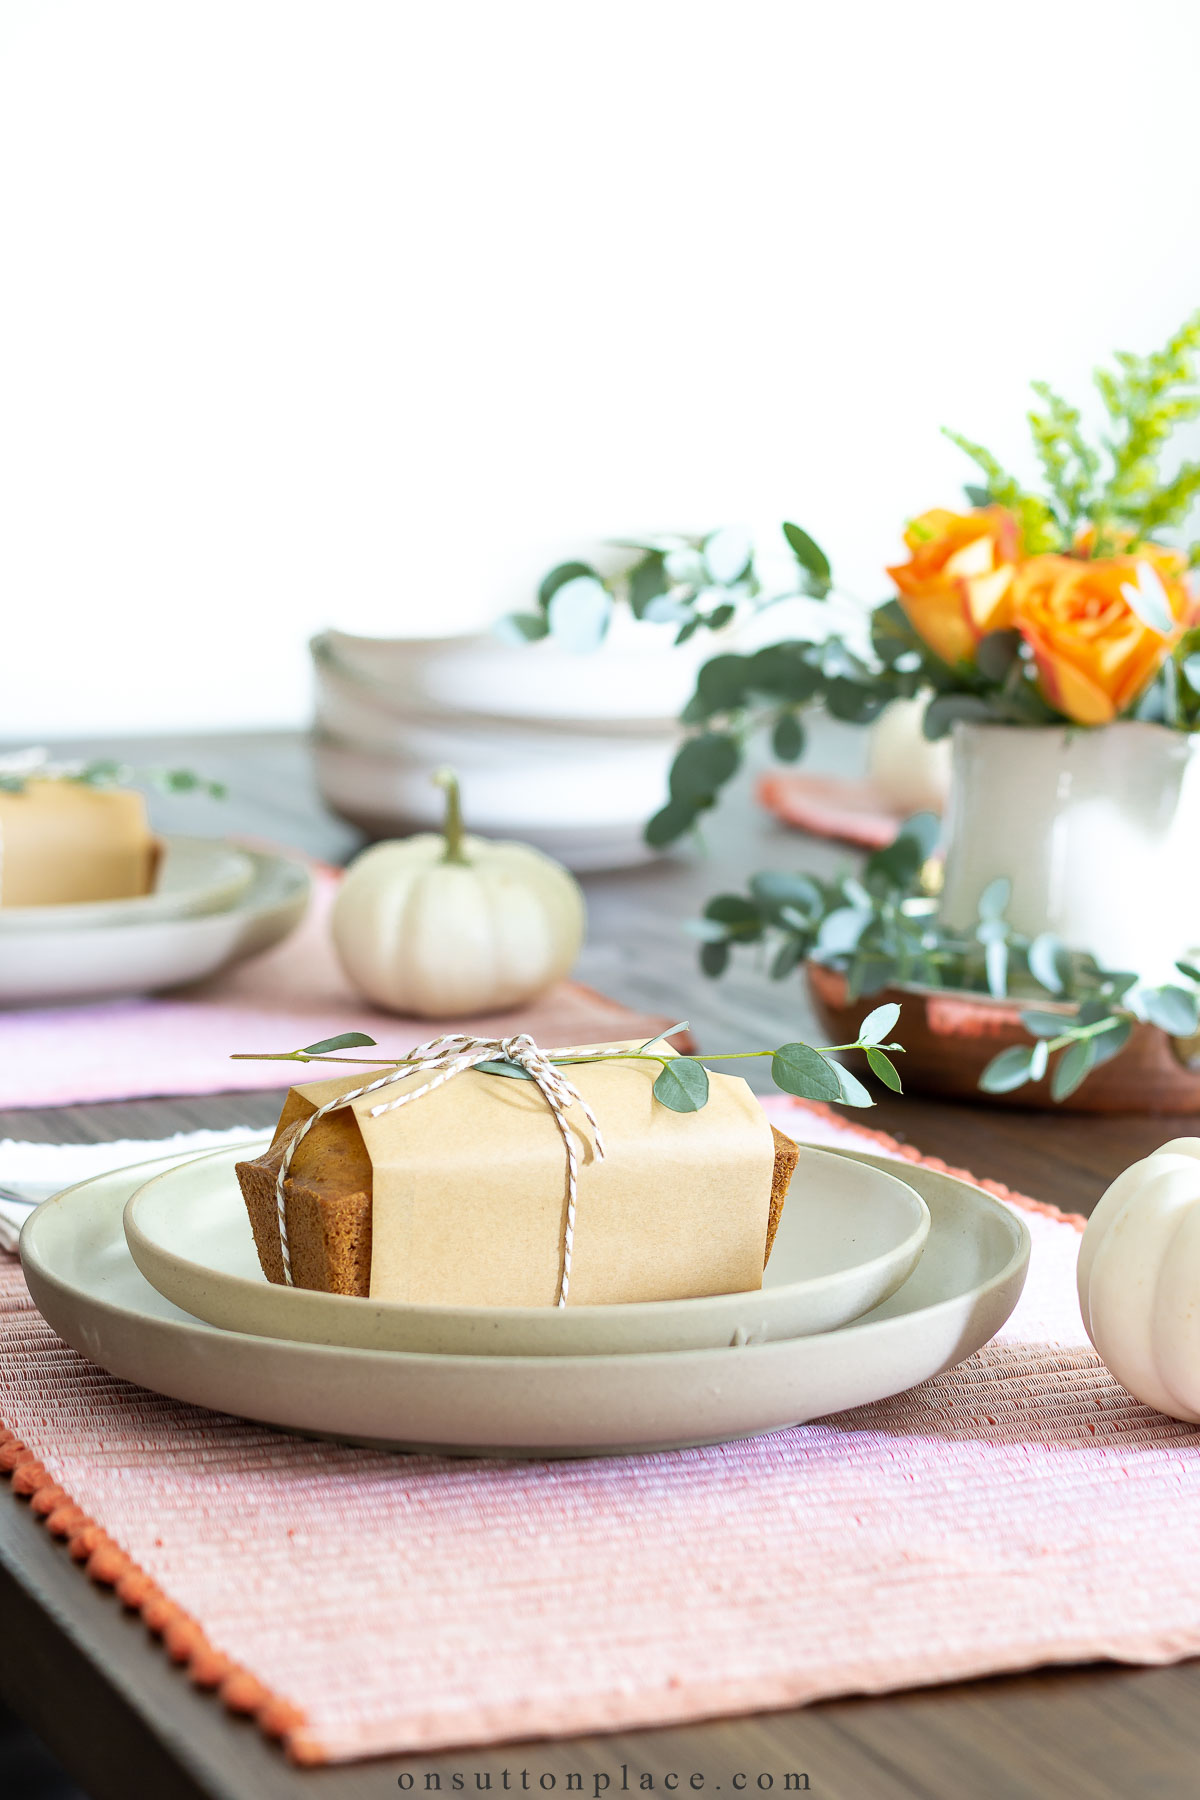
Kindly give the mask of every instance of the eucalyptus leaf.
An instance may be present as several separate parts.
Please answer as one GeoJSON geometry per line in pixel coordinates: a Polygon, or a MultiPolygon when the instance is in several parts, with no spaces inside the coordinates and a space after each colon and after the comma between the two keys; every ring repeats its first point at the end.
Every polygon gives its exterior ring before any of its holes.
{"type": "Polygon", "coordinates": [[[828,914],[821,923],[817,938],[817,950],[825,955],[854,950],[872,917],[871,912],[863,908],[843,907],[828,914]]]}
{"type": "Polygon", "coordinates": [[[377,1041],[362,1032],[350,1031],[306,1046],[296,1054],[311,1055],[319,1055],[339,1050],[360,1047],[377,1047],[377,1041]]]}
{"type": "Polygon", "coordinates": [[[1097,1066],[1112,1059],[1121,1052],[1130,1039],[1133,1029],[1133,1020],[1126,1016],[1118,1019],[1105,1031],[1097,1034],[1089,1040],[1093,1044],[1095,1052],[1093,1063],[1097,1066]]]}
{"type": "Polygon", "coordinates": [[[1050,933],[1042,933],[1033,939],[1028,951],[1027,958],[1030,971],[1042,987],[1055,994],[1063,993],[1069,970],[1069,957],[1065,947],[1057,937],[1050,933]]]}
{"type": "Polygon", "coordinates": [[[730,653],[712,658],[701,666],[697,679],[697,692],[711,712],[737,709],[745,703],[752,658],[730,653]]]}
{"type": "Polygon", "coordinates": [[[1057,1061],[1051,1079],[1051,1094],[1054,1101],[1062,1101],[1079,1087],[1093,1068],[1096,1058],[1096,1038],[1087,1038],[1076,1041],[1064,1049],[1057,1061]]]}
{"type": "Polygon", "coordinates": [[[816,597],[822,597],[827,594],[831,585],[831,566],[826,555],[808,533],[794,523],[786,522],[783,526],[783,533],[796,559],[809,577],[809,591],[816,597]]]}
{"type": "Polygon", "coordinates": [[[865,1052],[870,1068],[877,1078],[893,1091],[898,1093],[903,1091],[900,1075],[888,1055],[883,1050],[871,1045],[865,1052]]]}
{"type": "Polygon", "coordinates": [[[737,927],[752,927],[757,931],[761,924],[759,910],[754,901],[740,895],[725,894],[716,896],[705,904],[704,915],[706,919],[737,927]]]}
{"type": "Polygon", "coordinates": [[[1034,1082],[1040,1081],[1045,1075],[1049,1057],[1049,1049],[1047,1040],[1039,1040],[1034,1046],[1030,1061],[1030,1080],[1034,1082]]]}
{"type": "Polygon", "coordinates": [[[1142,622],[1161,635],[1169,636],[1175,631],[1175,621],[1164,585],[1156,570],[1147,561],[1139,560],[1136,565],[1136,583],[1122,583],[1120,592],[1127,603],[1142,622]]]}
{"type": "Polygon", "coordinates": [[[1188,961],[1177,961],[1176,966],[1183,975],[1196,983],[1200,983],[1200,968],[1188,961]]]}
{"type": "Polygon", "coordinates": [[[512,613],[498,622],[496,629],[501,636],[511,642],[526,643],[540,640],[549,634],[550,627],[544,612],[530,613],[512,613]]]}
{"type": "Polygon", "coordinates": [[[901,1009],[899,1003],[888,1003],[873,1010],[862,1022],[859,1028],[858,1041],[865,1045],[879,1045],[890,1035],[900,1017],[901,1009]]]}
{"type": "Polygon", "coordinates": [[[672,800],[694,806],[710,804],[723,784],[736,772],[741,760],[741,749],[737,741],[727,734],[706,732],[686,740],[677,754],[670,772],[669,783],[672,800]]]}
{"type": "Polygon", "coordinates": [[[947,736],[957,722],[995,722],[996,711],[990,703],[980,697],[959,692],[937,694],[927,707],[923,719],[923,732],[926,739],[935,740],[947,736]]]}
{"type": "Polygon", "coordinates": [[[566,581],[555,589],[548,603],[547,616],[551,633],[567,649],[578,654],[586,654],[598,649],[607,631],[613,608],[612,596],[596,576],[582,575],[566,581]]]}
{"type": "Polygon", "coordinates": [[[699,1111],[706,1105],[709,1095],[709,1081],[707,1072],[701,1063],[689,1057],[674,1057],[666,1061],[653,1085],[653,1094],[656,1100],[674,1112],[683,1113],[699,1111]]]}
{"type": "Polygon", "coordinates": [[[686,802],[672,800],[648,821],[643,833],[646,843],[653,848],[665,848],[682,836],[696,824],[698,808],[686,802]]]}
{"type": "Polygon", "coordinates": [[[984,508],[992,503],[992,497],[989,489],[971,484],[964,484],[964,492],[971,506],[975,508],[984,508]]]}
{"type": "Polygon", "coordinates": [[[1011,898],[1011,883],[1007,877],[1000,876],[994,879],[986,885],[979,897],[977,908],[979,918],[985,920],[997,920],[1002,918],[1011,898]]]}
{"type": "Polygon", "coordinates": [[[511,1078],[517,1078],[529,1081],[534,1078],[520,1065],[503,1059],[483,1061],[474,1065],[476,1072],[511,1078]]]}
{"type": "Polygon", "coordinates": [[[1018,1046],[1013,1046],[1001,1052],[986,1065],[979,1079],[979,1087],[988,1093],[1005,1093],[1015,1090],[1031,1079],[1033,1050],[1018,1046]]]}
{"type": "Polygon", "coordinates": [[[783,1091],[801,1098],[837,1103],[842,1097],[842,1087],[833,1065],[815,1049],[803,1043],[792,1043],[778,1048],[772,1057],[771,1072],[775,1085],[783,1091]]]}
{"type": "Polygon", "coordinates": [[[1195,1035],[1200,1017],[1200,1001],[1195,993],[1175,985],[1167,985],[1162,987],[1145,989],[1141,995],[1141,1008],[1147,1020],[1173,1037],[1190,1037],[1195,1035]]]}
{"type": "Polygon", "coordinates": [[[780,715],[775,724],[772,735],[772,746],[774,754],[783,762],[794,762],[800,758],[805,748],[805,734],[803,726],[795,714],[790,712],[780,715]]]}
{"type": "Polygon", "coordinates": [[[712,579],[720,585],[731,586],[746,575],[751,565],[753,548],[749,533],[741,526],[721,528],[706,539],[703,552],[704,560],[712,579]]]}
{"type": "Polygon", "coordinates": [[[664,555],[659,552],[652,552],[630,571],[628,578],[629,603],[635,618],[642,619],[651,603],[665,593],[667,586],[664,555]]]}
{"type": "Polygon", "coordinates": [[[809,876],[779,872],[764,872],[751,877],[750,890],[755,900],[761,908],[774,909],[784,906],[797,908],[806,913],[817,910],[822,904],[821,890],[816,881],[809,876]]]}
{"type": "Polygon", "coordinates": [[[840,1089],[840,1103],[856,1107],[870,1107],[874,1105],[874,1101],[869,1091],[858,1078],[835,1059],[830,1058],[830,1065],[836,1073],[840,1089]]]}
{"type": "Polygon", "coordinates": [[[995,997],[1000,998],[1006,996],[1008,991],[1008,975],[1009,957],[1008,944],[998,938],[985,945],[985,966],[989,992],[995,997]]]}
{"type": "Polygon", "coordinates": [[[702,945],[699,957],[700,966],[703,973],[712,978],[719,977],[727,967],[730,955],[730,946],[727,939],[723,938],[719,940],[707,942],[702,945]]]}
{"type": "Polygon", "coordinates": [[[803,941],[795,937],[789,937],[780,944],[771,962],[769,972],[772,980],[782,980],[793,971],[800,961],[804,953],[803,941]]]}
{"type": "Polygon", "coordinates": [[[976,663],[980,673],[985,679],[998,683],[1003,682],[1019,658],[1023,640],[1018,630],[1008,628],[986,633],[976,647],[976,663]]]}
{"type": "Polygon", "coordinates": [[[560,564],[550,570],[541,582],[538,592],[538,602],[544,610],[559,588],[579,578],[589,578],[599,581],[596,570],[590,564],[577,560],[571,560],[560,564]]]}
{"type": "Polygon", "coordinates": [[[1025,1030],[1037,1039],[1050,1039],[1063,1035],[1069,1031],[1072,1022],[1068,1015],[1051,1013],[1032,1009],[1021,1013],[1021,1023],[1025,1030]]]}

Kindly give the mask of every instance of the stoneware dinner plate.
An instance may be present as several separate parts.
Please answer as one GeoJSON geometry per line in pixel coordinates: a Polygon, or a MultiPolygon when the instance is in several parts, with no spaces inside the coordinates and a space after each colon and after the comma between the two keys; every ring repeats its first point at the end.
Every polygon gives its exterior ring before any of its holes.
{"type": "Polygon", "coordinates": [[[627,1354],[714,1348],[768,1341],[831,1329],[869,1310],[893,1292],[912,1271],[926,1241],[930,1217],[925,1202],[897,1174],[851,1164],[822,1150],[802,1147],[761,1290],[658,1302],[576,1307],[463,1307],[375,1301],[273,1285],[262,1274],[233,1165],[263,1147],[258,1143],[206,1154],[158,1174],[137,1191],[124,1210],[125,1235],[135,1263],[154,1287],[183,1310],[226,1329],[300,1341],[387,1351],[518,1356],[627,1354]]]}
{"type": "Polygon", "coordinates": [[[52,931],[0,934],[0,1006],[52,1003],[158,991],[199,980],[270,947],[288,934],[304,915],[312,882],[304,864],[283,856],[245,851],[253,869],[249,885],[230,907],[204,915],[52,931]]]}
{"type": "MultiPolygon", "coordinates": [[[[50,1324],[66,1341],[107,1371],[174,1398],[311,1435],[398,1449],[535,1457],[607,1454],[682,1447],[756,1435],[888,1397],[965,1360],[1004,1324],[1021,1293],[1029,1256],[1029,1236],[1019,1215],[973,1186],[939,1172],[904,1164],[904,1175],[930,1206],[931,1228],[924,1253],[909,1280],[868,1316],[836,1331],[759,1345],[627,1356],[531,1357],[425,1355],[306,1344],[239,1334],[195,1321],[152,1288],[133,1264],[122,1229],[122,1210],[135,1190],[176,1159],[93,1178],[42,1204],[24,1226],[20,1248],[31,1295],[50,1324]]],[[[890,1170],[888,1160],[836,1151],[861,1167],[890,1170]]]]}
{"type": "Polygon", "coordinates": [[[153,891],[143,896],[111,900],[35,906],[0,907],[0,933],[66,931],[116,925],[140,925],[153,921],[210,913],[229,908],[247,891],[255,876],[255,865],[249,853],[219,839],[172,835],[162,840],[162,852],[153,891]]]}

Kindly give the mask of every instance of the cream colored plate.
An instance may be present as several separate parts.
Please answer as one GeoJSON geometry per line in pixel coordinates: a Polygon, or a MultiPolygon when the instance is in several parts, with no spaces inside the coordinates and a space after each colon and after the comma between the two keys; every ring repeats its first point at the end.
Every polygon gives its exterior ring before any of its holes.
{"type": "Polygon", "coordinates": [[[304,865],[285,857],[246,851],[254,873],[249,887],[230,908],[199,916],[69,930],[0,934],[0,1005],[28,1005],[158,991],[199,980],[270,947],[288,934],[304,915],[312,882],[304,865]]]}
{"type": "Polygon", "coordinates": [[[522,1356],[623,1354],[718,1347],[796,1336],[833,1328],[877,1305],[909,1275],[925,1243],[930,1220],[924,1201],[895,1174],[857,1167],[821,1150],[802,1148],[762,1290],[700,1298],[592,1307],[503,1308],[391,1303],[274,1286],[262,1275],[233,1165],[259,1149],[266,1141],[207,1154],[156,1176],[135,1194],[124,1211],[125,1234],[135,1262],[153,1286],[188,1313],[228,1329],[312,1343],[337,1344],[373,1350],[522,1356]]]}
{"type": "MultiPolygon", "coordinates": [[[[132,1263],[122,1229],[122,1209],[135,1191],[173,1158],[83,1182],[38,1208],[24,1227],[20,1246],[29,1287],[44,1316],[65,1340],[108,1371],[180,1400],[314,1435],[397,1448],[423,1448],[463,1454],[566,1456],[673,1448],[767,1432],[896,1394],[966,1359],[1002,1326],[1019,1298],[1028,1264],[1029,1236],[1019,1216],[976,1188],[940,1173],[904,1164],[904,1175],[929,1204],[932,1225],[924,1254],[910,1279],[867,1318],[834,1332],[738,1348],[613,1357],[455,1357],[318,1346],[232,1333],[195,1321],[152,1288],[132,1263]]],[[[848,1160],[888,1171],[887,1159],[846,1155],[848,1160]]]]}
{"type": "Polygon", "coordinates": [[[232,906],[250,887],[256,868],[250,854],[222,840],[183,836],[164,837],[163,850],[154,891],[141,897],[43,906],[0,907],[0,932],[67,931],[119,925],[141,925],[154,921],[210,913],[232,906]]]}

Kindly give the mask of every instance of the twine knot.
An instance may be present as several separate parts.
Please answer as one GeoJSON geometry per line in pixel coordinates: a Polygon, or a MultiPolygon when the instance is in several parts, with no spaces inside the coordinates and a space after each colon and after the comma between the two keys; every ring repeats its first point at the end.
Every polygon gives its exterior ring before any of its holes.
{"type": "MultiPolygon", "coordinates": [[[[445,1035],[416,1046],[402,1065],[331,1100],[313,1112],[292,1135],[284,1151],[276,1181],[276,1201],[285,1283],[294,1286],[286,1220],[285,1183],[295,1150],[308,1131],[323,1117],[410,1075],[431,1074],[429,1081],[370,1108],[372,1118],[400,1109],[482,1062],[505,1061],[520,1067],[536,1085],[546,1101],[563,1140],[567,1165],[566,1202],[560,1277],[556,1304],[561,1307],[567,1304],[573,1248],[578,1181],[578,1155],[568,1117],[571,1106],[578,1106],[591,1128],[595,1155],[601,1161],[605,1154],[603,1138],[592,1108],[561,1070],[527,1033],[520,1033],[504,1039],[488,1039],[460,1034],[445,1035]]],[[[625,1052],[613,1049],[599,1055],[620,1056],[625,1052]]]]}

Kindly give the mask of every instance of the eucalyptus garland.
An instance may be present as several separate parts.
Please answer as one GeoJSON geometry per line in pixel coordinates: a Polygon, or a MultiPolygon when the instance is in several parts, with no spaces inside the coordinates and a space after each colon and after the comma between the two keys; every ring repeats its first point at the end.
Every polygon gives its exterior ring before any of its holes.
{"type": "Polygon", "coordinates": [[[756,946],[771,979],[784,980],[808,959],[845,974],[849,999],[874,996],[889,987],[934,988],[1027,1002],[1020,1016],[1031,1043],[1002,1050],[982,1071],[979,1087],[994,1094],[1013,1091],[1050,1073],[1052,1096],[1060,1102],[1074,1092],[1095,1068],[1120,1053],[1137,1021],[1154,1024],[1174,1038],[1191,1038],[1200,1028],[1200,966],[1178,962],[1179,982],[1151,985],[1134,972],[1105,970],[1092,955],[1067,946],[1049,932],[1031,938],[1018,932],[1005,917],[1011,889],[1007,879],[994,880],[982,894],[974,926],[960,932],[942,922],[926,873],[940,826],[934,814],[920,814],[907,821],[892,844],[868,857],[861,873],[824,881],[812,875],[768,872],[752,876],[747,894],[718,894],[689,927],[701,940],[699,960],[705,975],[721,976],[736,948],[756,946]]]}

